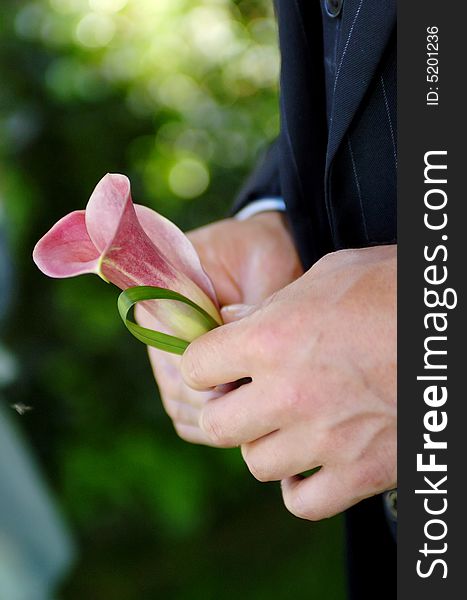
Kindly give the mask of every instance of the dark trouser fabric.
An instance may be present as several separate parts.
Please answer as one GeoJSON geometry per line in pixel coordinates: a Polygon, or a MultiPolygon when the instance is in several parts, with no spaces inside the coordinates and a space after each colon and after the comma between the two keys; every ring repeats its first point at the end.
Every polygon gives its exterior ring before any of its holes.
{"type": "Polygon", "coordinates": [[[366,500],[349,509],[346,513],[347,553],[349,585],[349,600],[393,600],[397,597],[396,584],[396,544],[386,516],[381,495],[366,500]]]}

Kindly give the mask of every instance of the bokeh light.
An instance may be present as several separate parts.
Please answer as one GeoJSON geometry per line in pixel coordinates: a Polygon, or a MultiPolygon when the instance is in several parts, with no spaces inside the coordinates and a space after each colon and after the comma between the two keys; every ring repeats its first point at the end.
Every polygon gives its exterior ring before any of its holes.
{"type": "Polygon", "coordinates": [[[94,101],[117,92],[124,94],[126,105],[136,118],[152,118],[163,122],[155,129],[156,161],[158,144],[169,160],[170,165],[135,165],[152,193],[164,191],[170,197],[162,199],[162,203],[205,193],[217,178],[206,177],[210,167],[198,169],[200,184],[181,187],[180,162],[187,153],[192,160],[215,160],[220,167],[243,169],[277,132],[277,122],[274,118],[279,64],[276,29],[272,8],[268,2],[252,2],[244,14],[236,3],[225,0],[53,0],[34,0],[23,5],[16,14],[16,32],[25,39],[36,40],[55,49],[56,54],[46,68],[46,81],[50,91],[59,102],[94,101]],[[178,135],[169,140],[158,135],[157,128],[171,123],[178,127],[178,135]],[[150,171],[166,178],[165,186],[147,175],[150,171]],[[259,89],[264,90],[258,102],[257,93],[259,89]]]}
{"type": "Polygon", "coordinates": [[[83,45],[90,48],[97,48],[106,46],[111,41],[115,34],[116,30],[115,24],[111,17],[103,14],[95,13],[88,13],[80,20],[76,28],[76,40],[83,45]]]}
{"type": "Polygon", "coordinates": [[[169,185],[174,194],[182,198],[193,198],[202,194],[207,188],[209,184],[209,173],[206,167],[200,160],[186,158],[178,161],[171,169],[169,175],[169,185]]]}

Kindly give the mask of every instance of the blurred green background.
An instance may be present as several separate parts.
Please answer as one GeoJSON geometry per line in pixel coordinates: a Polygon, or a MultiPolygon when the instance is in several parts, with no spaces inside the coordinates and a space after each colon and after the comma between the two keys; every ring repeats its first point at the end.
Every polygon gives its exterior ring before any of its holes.
{"type": "Polygon", "coordinates": [[[17,379],[5,389],[3,400],[37,456],[47,482],[62,508],[78,547],[78,557],[58,596],[70,600],[151,600],[157,598],[205,599],[312,598],[339,600],[344,597],[341,519],[313,525],[290,516],[282,505],[279,484],[260,484],[252,478],[236,450],[212,450],[179,441],[162,409],[143,347],[126,332],[116,312],[117,290],[92,276],[55,282],[42,276],[30,260],[33,244],[59,218],[71,210],[84,207],[95,184],[107,172],[123,172],[131,177],[135,201],[148,204],[187,230],[223,216],[258,155],[278,131],[277,86],[279,63],[274,15],[270,0],[2,0],[0,29],[0,210],[6,229],[15,274],[13,300],[4,342],[18,362],[17,379]],[[34,407],[22,418],[9,408],[16,402],[34,407]]]}

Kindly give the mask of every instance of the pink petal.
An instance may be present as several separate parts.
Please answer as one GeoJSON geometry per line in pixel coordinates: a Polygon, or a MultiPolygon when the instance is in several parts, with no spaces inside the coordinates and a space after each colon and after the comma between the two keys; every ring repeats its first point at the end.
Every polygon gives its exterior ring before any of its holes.
{"type": "MultiPolygon", "coordinates": [[[[128,204],[132,204],[130,193],[130,181],[126,176],[119,174],[106,174],[99,182],[96,186],[88,202],[86,209],[86,226],[91,239],[100,253],[104,252],[115,236],[117,230],[126,208],[128,204]]],[[[131,218],[131,211],[129,211],[126,218],[131,218]]]]}
{"type": "MultiPolygon", "coordinates": [[[[221,324],[221,319],[211,282],[203,270],[195,250],[184,234],[169,221],[144,207],[137,207],[139,219],[131,199],[129,179],[122,175],[106,175],[97,185],[88,203],[86,211],[76,211],[63,218],[39,241],[34,250],[33,257],[38,267],[46,274],[53,277],[66,277],[93,272],[123,289],[137,285],[150,285],[166,288],[181,293],[203,308],[221,324]]],[[[168,332],[192,339],[206,330],[196,311],[184,304],[165,300],[144,303],[144,308],[159,319],[168,332]]]]}
{"type": "Polygon", "coordinates": [[[122,289],[137,285],[153,285],[172,289],[178,279],[183,278],[158,250],[145,233],[138,220],[131,201],[125,203],[119,222],[113,236],[101,254],[101,270],[107,279],[122,289]]]}
{"type": "MultiPolygon", "coordinates": [[[[129,180],[123,175],[108,174],[97,185],[88,203],[86,210],[86,224],[90,237],[101,253],[100,271],[107,279],[122,289],[138,285],[150,285],[166,288],[181,293],[208,311],[212,316],[220,321],[217,307],[207,294],[165,255],[163,248],[170,249],[172,255],[176,258],[180,246],[187,255],[187,244],[191,245],[177,228],[167,227],[167,220],[149,215],[147,211],[139,209],[146,228],[155,238],[157,233],[157,244],[150,239],[137,217],[131,198],[129,180]]],[[[188,259],[178,259],[178,264],[184,265],[188,259]]],[[[164,302],[158,302],[162,311],[164,302]]],[[[190,272],[195,272],[193,266],[190,272]]]]}
{"type": "Polygon", "coordinates": [[[98,273],[99,253],[89,237],[85,223],[85,211],[81,210],[70,213],[57,222],[39,241],[34,248],[33,255],[34,262],[42,272],[51,277],[60,278],[69,277],[87,273],[98,273]]]}
{"type": "Polygon", "coordinates": [[[145,232],[152,241],[158,248],[170,261],[175,267],[198,285],[210,298],[217,305],[217,300],[214,288],[210,279],[202,267],[199,257],[194,247],[188,238],[177,226],[167,219],[153,210],[145,206],[135,204],[136,215],[145,232]]]}

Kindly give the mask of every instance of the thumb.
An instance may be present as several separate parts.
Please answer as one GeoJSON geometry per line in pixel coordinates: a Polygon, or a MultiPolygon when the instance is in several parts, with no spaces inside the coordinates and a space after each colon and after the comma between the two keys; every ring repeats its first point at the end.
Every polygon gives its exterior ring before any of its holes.
{"type": "Polygon", "coordinates": [[[253,313],[256,309],[256,305],[242,304],[230,304],[232,305],[227,305],[221,308],[221,315],[225,324],[233,322],[241,319],[253,313]]]}

